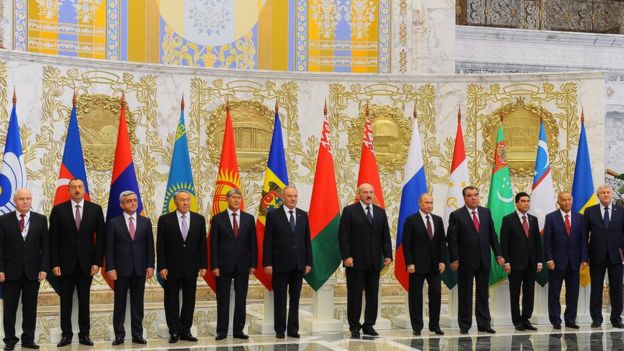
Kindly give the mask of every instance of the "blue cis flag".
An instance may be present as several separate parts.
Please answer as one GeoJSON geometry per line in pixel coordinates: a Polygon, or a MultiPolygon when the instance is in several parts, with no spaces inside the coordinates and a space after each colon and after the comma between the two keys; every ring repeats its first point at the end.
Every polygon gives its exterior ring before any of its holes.
{"type": "Polygon", "coordinates": [[[2,169],[0,175],[0,213],[3,214],[11,212],[15,210],[15,205],[13,199],[14,192],[19,188],[23,188],[27,187],[27,182],[25,166],[16,111],[16,99],[14,93],[13,100],[13,106],[10,118],[4,151],[2,169]]]}

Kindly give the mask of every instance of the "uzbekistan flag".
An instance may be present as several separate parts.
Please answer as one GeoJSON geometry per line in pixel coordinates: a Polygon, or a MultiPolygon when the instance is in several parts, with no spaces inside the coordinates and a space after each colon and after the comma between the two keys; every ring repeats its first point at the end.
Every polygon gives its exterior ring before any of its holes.
{"type": "Polygon", "coordinates": [[[280,120],[276,103],[274,129],[269,154],[262,193],[262,197],[259,208],[256,225],[258,245],[258,263],[255,275],[257,278],[269,291],[272,290],[272,277],[264,273],[262,261],[263,255],[263,243],[266,217],[269,212],[283,205],[283,189],[288,183],[288,178],[287,171],[280,120]]]}
{"type": "Polygon", "coordinates": [[[404,223],[407,217],[419,211],[419,200],[420,195],[427,192],[427,188],[424,164],[422,156],[422,149],[417,121],[416,111],[414,109],[414,119],[412,133],[408,155],[407,163],[404,170],[404,176],[399,214],[396,244],[394,275],[405,290],[409,290],[409,274],[406,267],[402,244],[404,223]]]}

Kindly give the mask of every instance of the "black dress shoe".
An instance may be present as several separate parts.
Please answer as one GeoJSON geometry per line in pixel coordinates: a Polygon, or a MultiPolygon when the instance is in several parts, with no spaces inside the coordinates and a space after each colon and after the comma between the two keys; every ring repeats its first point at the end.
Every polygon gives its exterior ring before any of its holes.
{"type": "Polygon", "coordinates": [[[226,338],[227,336],[227,334],[225,333],[219,333],[215,336],[215,340],[221,340],[226,338]]]}
{"type": "Polygon", "coordinates": [[[599,328],[601,327],[601,323],[597,322],[592,322],[591,327],[592,328],[599,328]]]}
{"type": "Polygon", "coordinates": [[[124,337],[116,337],[112,343],[113,346],[115,346],[123,344],[125,340],[124,341],[124,337]]]}
{"type": "Polygon", "coordinates": [[[72,343],[72,337],[64,336],[60,339],[60,340],[57,345],[57,347],[63,347],[68,345],[72,343]]]}
{"type": "Polygon", "coordinates": [[[277,332],[276,334],[276,338],[280,338],[281,339],[285,338],[285,336],[284,332],[277,332]]]}
{"type": "Polygon", "coordinates": [[[414,336],[419,336],[421,335],[421,331],[414,330],[413,333],[414,336]]]}
{"type": "Polygon", "coordinates": [[[535,327],[527,320],[528,321],[525,321],[523,326],[525,330],[528,330],[535,331],[538,329],[535,327]]]}
{"type": "Polygon", "coordinates": [[[429,330],[437,335],[444,335],[444,333],[440,328],[434,328],[436,329],[431,329],[429,330]]]}
{"type": "Polygon", "coordinates": [[[468,334],[468,329],[460,329],[460,334],[464,335],[468,334]]]}
{"type": "Polygon", "coordinates": [[[177,334],[171,334],[169,339],[169,343],[177,343],[179,339],[179,335],[177,334]]]}
{"type": "Polygon", "coordinates": [[[9,351],[10,351],[14,350],[15,346],[16,343],[12,343],[13,342],[9,343],[6,343],[4,347],[4,350],[9,351]]]}
{"type": "Polygon", "coordinates": [[[94,344],[90,338],[90,337],[86,335],[84,336],[79,337],[79,343],[83,345],[89,346],[93,346],[94,344]]]}
{"type": "Polygon", "coordinates": [[[140,344],[147,344],[147,340],[146,340],[142,337],[136,337],[138,338],[133,338],[132,341],[133,343],[140,344]]]}
{"type": "Polygon", "coordinates": [[[621,329],[624,328],[624,324],[623,326],[622,322],[615,322],[613,323],[612,324],[613,328],[617,328],[621,329]]]}
{"type": "Polygon", "coordinates": [[[27,343],[22,342],[21,345],[22,348],[35,349],[39,349],[39,345],[33,342],[25,342],[27,343]]]}
{"type": "Polygon", "coordinates": [[[553,325],[553,329],[560,330],[561,329],[561,325],[553,325]]]}
{"type": "Polygon", "coordinates": [[[363,334],[371,336],[377,336],[379,335],[377,331],[372,327],[364,327],[366,328],[362,328],[362,330],[363,334]]]}
{"type": "Polygon", "coordinates": [[[296,338],[300,338],[300,334],[295,332],[296,333],[287,333],[288,337],[296,338]]]}
{"type": "Polygon", "coordinates": [[[180,334],[179,339],[181,340],[193,342],[197,342],[199,340],[190,333],[182,333],[184,334],[180,334]]]}
{"type": "Polygon", "coordinates": [[[514,329],[517,331],[525,331],[525,328],[520,324],[518,324],[514,326],[514,329]]]}
{"type": "Polygon", "coordinates": [[[567,323],[565,324],[566,328],[579,329],[580,329],[579,325],[578,325],[574,323],[568,324],[567,323]]]}
{"type": "Polygon", "coordinates": [[[359,330],[356,329],[351,331],[351,337],[354,338],[358,338],[360,337],[360,333],[359,330]]]}
{"type": "Polygon", "coordinates": [[[249,339],[249,336],[245,334],[242,332],[238,332],[233,334],[233,337],[237,339],[242,339],[244,340],[249,339]]]}
{"type": "Polygon", "coordinates": [[[484,332],[490,334],[495,334],[496,332],[495,330],[490,327],[487,327],[483,328],[478,328],[479,333],[480,332],[484,332]]]}

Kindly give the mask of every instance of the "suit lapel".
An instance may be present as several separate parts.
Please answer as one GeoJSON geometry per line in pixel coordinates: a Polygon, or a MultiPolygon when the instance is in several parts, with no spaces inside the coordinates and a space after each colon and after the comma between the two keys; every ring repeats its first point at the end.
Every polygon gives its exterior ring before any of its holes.
{"type": "MultiPolygon", "coordinates": [[[[285,225],[288,230],[291,234],[294,234],[290,225],[290,223],[288,215],[287,216],[286,211],[283,207],[283,206],[275,210],[278,211],[280,211],[280,214],[278,215],[285,225]]],[[[297,225],[297,220],[295,220],[295,225],[297,225]]],[[[296,216],[296,209],[294,215],[296,216]]]]}
{"type": "MultiPolygon", "coordinates": [[[[63,206],[64,211],[64,215],[68,217],[67,218],[68,222],[74,224],[72,225],[71,226],[72,230],[77,236],[78,232],[78,231],[75,225],[75,219],[73,210],[72,205],[72,201],[70,200],[71,201],[67,202],[65,206],[63,206]]],[[[83,215],[84,213],[84,208],[83,210],[83,215]]]]}
{"type": "MultiPolygon", "coordinates": [[[[360,202],[356,203],[357,210],[360,214],[363,219],[367,224],[372,225],[372,223],[369,223],[367,215],[365,210],[360,202]]],[[[374,220],[374,213],[373,214],[373,222],[374,220]]],[[[374,212],[374,207],[373,206],[373,210],[374,212]]]]}

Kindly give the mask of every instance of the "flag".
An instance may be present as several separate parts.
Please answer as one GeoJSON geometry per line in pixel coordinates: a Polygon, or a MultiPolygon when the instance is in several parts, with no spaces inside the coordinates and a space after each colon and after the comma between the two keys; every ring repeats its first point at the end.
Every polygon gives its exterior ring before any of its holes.
{"type": "Polygon", "coordinates": [[[283,205],[283,189],[288,183],[288,179],[281,126],[277,105],[276,103],[274,129],[270,148],[262,193],[262,197],[259,208],[257,219],[256,228],[258,244],[258,262],[255,274],[257,278],[269,291],[272,290],[272,277],[265,274],[262,268],[264,230],[265,230],[266,217],[269,212],[283,205]]]}
{"type": "MultiPolygon", "coordinates": [[[[143,207],[134,166],[130,141],[125,114],[125,96],[122,94],[119,126],[112,174],[106,218],[106,222],[124,213],[119,203],[119,197],[122,192],[128,190],[135,192],[137,196],[138,204],[137,213],[144,215],[143,207]]],[[[114,286],[114,282],[108,279],[107,275],[103,274],[111,290],[114,286]]],[[[102,270],[105,272],[105,266],[102,270]]]]}
{"type": "MultiPolygon", "coordinates": [[[[496,232],[500,239],[500,231],[502,220],[504,216],[515,211],[514,200],[511,183],[509,168],[506,157],[506,144],[503,133],[502,121],[498,128],[497,140],[494,152],[494,164],[488,197],[488,208],[490,209],[496,232]]],[[[503,268],[498,265],[495,255],[491,255],[491,268],[489,280],[489,284],[492,285],[500,281],[506,277],[506,273],[504,272],[503,268]]]]}
{"type": "Polygon", "coordinates": [[[14,91],[13,100],[13,105],[8,127],[3,158],[2,169],[0,173],[0,214],[5,214],[13,211],[16,209],[13,196],[17,189],[27,187],[27,182],[25,164],[20,135],[18,121],[16,113],[16,96],[14,91]]]}
{"type": "MultiPolygon", "coordinates": [[[[581,116],[581,129],[578,146],[575,169],[572,188],[573,205],[571,210],[583,214],[585,209],[590,206],[597,204],[597,200],[594,190],[593,179],[590,159],[584,124],[584,114],[582,111],[581,116]]],[[[583,288],[590,284],[589,268],[587,267],[580,270],[580,283],[583,288]]]]}
{"type": "MultiPolygon", "coordinates": [[[[57,182],[56,192],[53,203],[53,206],[72,200],[68,188],[69,182],[73,179],[82,179],[85,192],[84,197],[85,201],[90,201],[90,196],[81,142],[76,109],[76,98],[75,94],[72,100],[72,108],[68,126],[64,149],[57,182]]],[[[52,274],[48,274],[47,280],[56,292],[60,294],[60,283],[57,277],[52,274]]],[[[101,275],[105,275],[104,271],[101,275]]]]}
{"type": "Polygon", "coordinates": [[[414,119],[412,133],[408,155],[407,163],[404,170],[404,176],[398,222],[394,274],[398,282],[402,285],[405,290],[409,290],[409,276],[406,267],[402,244],[404,223],[407,217],[419,211],[419,199],[422,194],[427,192],[427,188],[424,164],[422,156],[422,149],[419,131],[416,118],[416,112],[414,109],[414,119]]]}
{"type": "MultiPolygon", "coordinates": [[[[465,205],[462,192],[463,188],[470,184],[468,173],[463,133],[461,125],[461,112],[458,108],[458,117],[455,142],[449,178],[447,194],[445,205],[445,210],[443,219],[445,228],[448,228],[450,213],[458,209],[465,205]]],[[[447,257],[447,268],[442,275],[442,279],[448,289],[452,289],[457,283],[457,273],[448,268],[449,264],[447,257]]]]}
{"type": "MultiPolygon", "coordinates": [[[[232,189],[236,189],[241,190],[240,178],[235,146],[234,132],[230,115],[229,100],[226,104],[226,120],[220,161],[213,199],[211,213],[212,217],[221,212],[227,209],[227,200],[226,193],[232,189]]],[[[216,292],[216,281],[214,276],[210,270],[204,275],[204,279],[211,288],[216,292]]],[[[210,266],[210,250],[208,249],[208,261],[210,266]]],[[[244,204],[241,200],[241,211],[244,211],[244,204]]],[[[210,247],[210,235],[207,241],[208,248],[210,247]]],[[[259,265],[258,269],[261,269],[259,265]]]]}
{"type": "MultiPolygon", "coordinates": [[[[366,119],[361,152],[360,165],[357,183],[358,188],[362,183],[367,183],[374,187],[374,203],[380,207],[385,208],[382,189],[379,174],[378,167],[374,150],[373,131],[369,115],[368,105],[366,108],[366,119]]],[[[357,194],[356,195],[356,202],[359,201],[357,194]]]]}
{"type": "MultiPolygon", "coordinates": [[[[547,140],[543,120],[540,124],[539,138],[535,166],[535,172],[533,182],[531,198],[531,211],[538,219],[540,234],[543,248],[543,231],[545,220],[547,214],[556,210],[556,200],[553,183],[549,157],[547,140]]],[[[543,287],[548,281],[548,270],[545,266],[541,272],[537,273],[536,280],[543,287]]]]}
{"type": "MultiPolygon", "coordinates": [[[[198,207],[191,166],[190,158],[187,135],[185,127],[184,112],[184,100],[182,97],[181,104],[181,110],[179,120],[176,128],[176,132],[166,190],[162,210],[162,215],[176,210],[176,206],[173,197],[176,192],[181,191],[187,191],[190,195],[190,210],[194,212],[198,212],[198,207]]],[[[157,269],[157,279],[161,286],[164,286],[164,282],[160,276],[160,274],[157,269]]]]}
{"type": "Polygon", "coordinates": [[[340,206],[336,184],[333,159],[329,137],[330,130],[327,115],[327,106],[324,110],[324,119],[320,142],[309,212],[309,217],[311,236],[313,270],[305,275],[306,282],[317,292],[336,270],[339,266],[341,261],[338,238],[338,231],[340,219],[340,206]]]}

